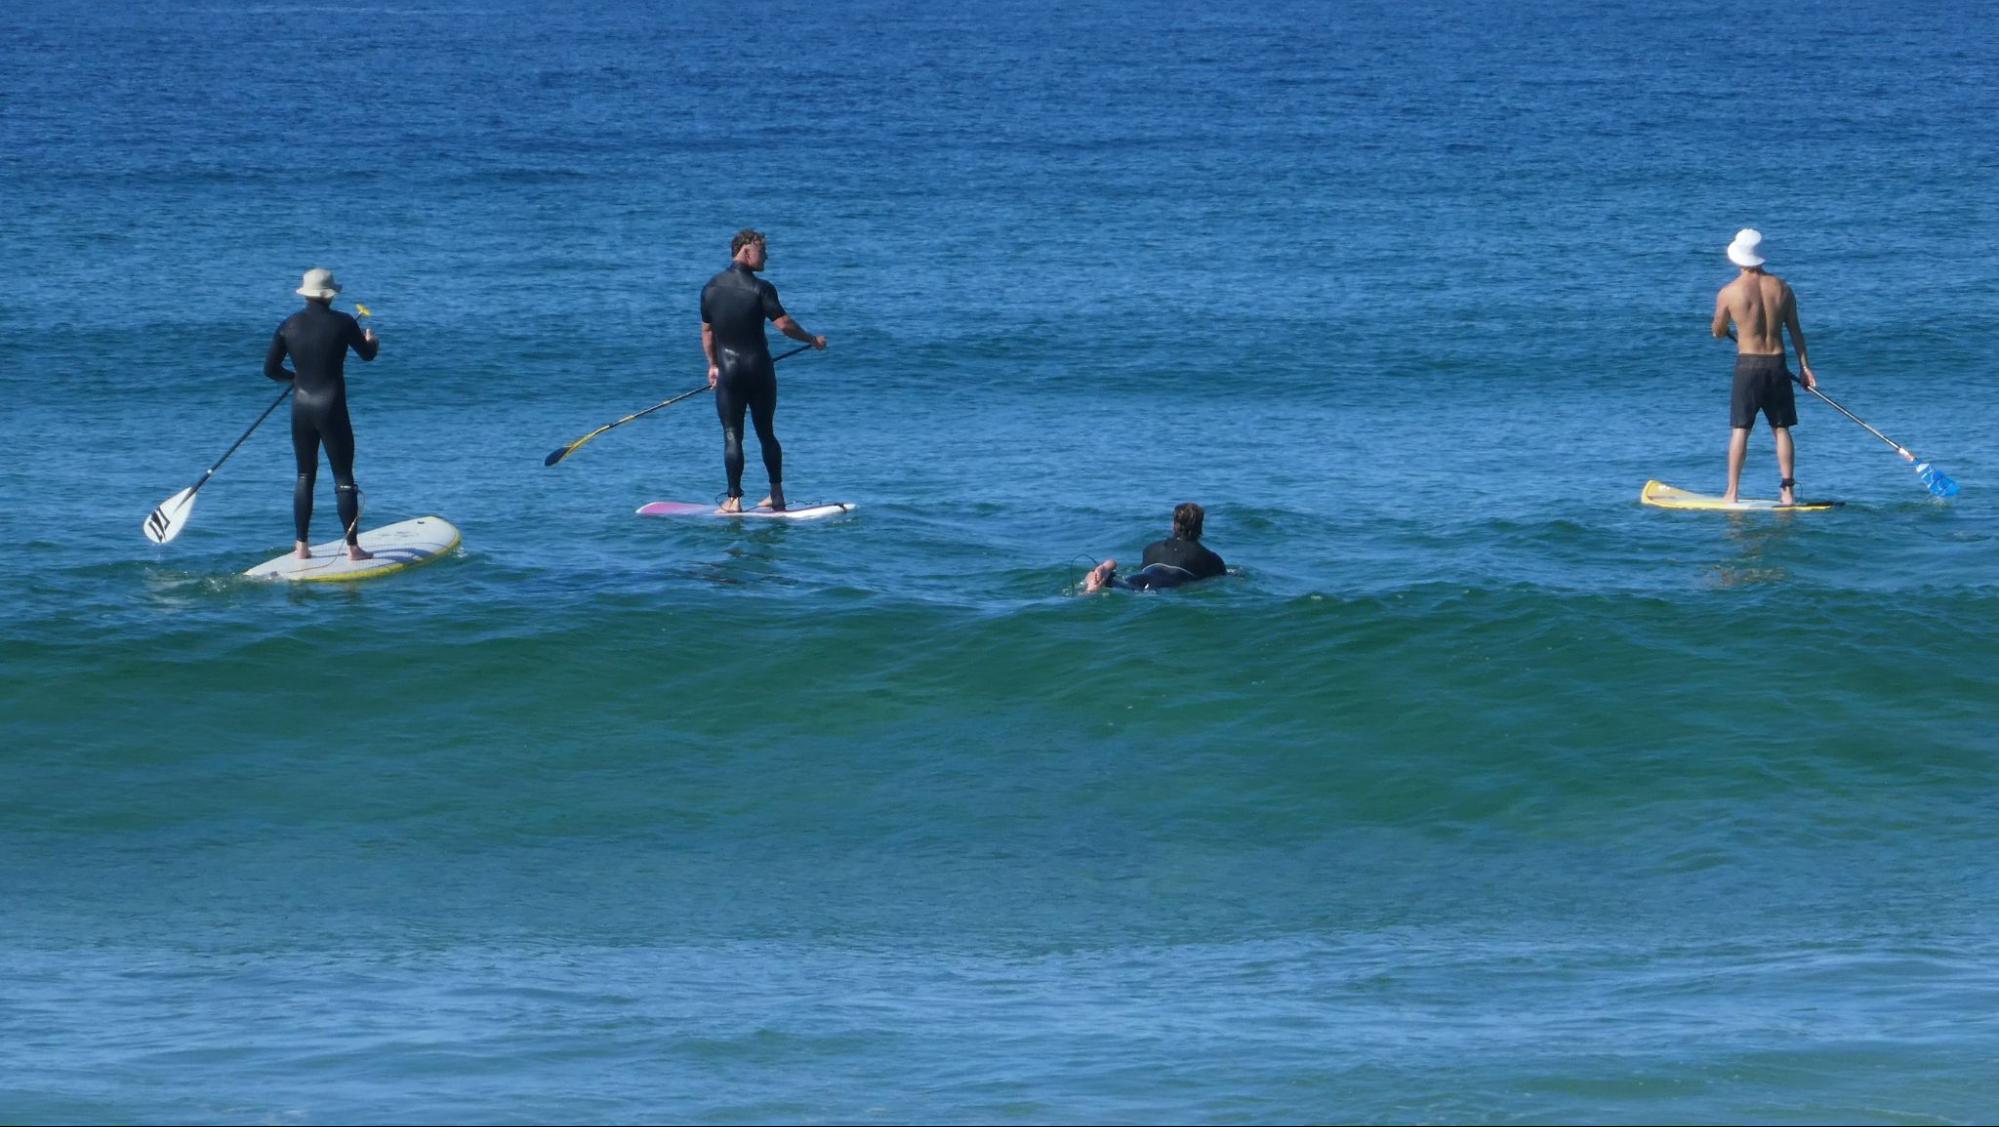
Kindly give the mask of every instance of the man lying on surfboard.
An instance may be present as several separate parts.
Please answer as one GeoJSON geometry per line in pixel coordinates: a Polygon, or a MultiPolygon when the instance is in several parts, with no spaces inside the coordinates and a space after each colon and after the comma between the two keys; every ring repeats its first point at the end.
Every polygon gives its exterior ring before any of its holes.
{"type": "Polygon", "coordinates": [[[1795,294],[1782,279],[1765,272],[1762,233],[1743,228],[1727,248],[1728,257],[1742,272],[1718,292],[1711,327],[1714,338],[1726,337],[1731,320],[1735,324],[1738,349],[1731,404],[1731,436],[1728,454],[1728,481],[1723,503],[1735,504],[1749,436],[1759,410],[1766,416],[1772,429],[1780,475],[1780,505],[1794,505],[1794,447],[1789,429],[1798,423],[1791,375],[1785,367],[1784,331],[1788,329],[1799,358],[1804,387],[1816,387],[1816,379],[1808,363],[1805,338],[1799,324],[1795,294]]]}
{"type": "Polygon", "coordinates": [[[1220,556],[1200,543],[1205,513],[1200,505],[1188,501],[1177,506],[1173,512],[1171,537],[1148,546],[1144,551],[1142,568],[1126,579],[1116,576],[1116,559],[1108,559],[1094,568],[1084,579],[1083,591],[1093,592],[1109,587],[1142,590],[1176,587],[1185,583],[1226,574],[1226,565],[1220,556]]]}

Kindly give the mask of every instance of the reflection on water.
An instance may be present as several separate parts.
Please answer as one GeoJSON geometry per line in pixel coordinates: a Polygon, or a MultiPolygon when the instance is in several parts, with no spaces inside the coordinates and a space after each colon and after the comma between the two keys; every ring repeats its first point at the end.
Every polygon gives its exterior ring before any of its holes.
{"type": "Polygon", "coordinates": [[[1766,556],[1775,555],[1796,535],[1795,523],[1801,515],[1793,512],[1779,511],[1763,513],[1726,513],[1726,537],[1734,553],[1733,558],[1716,561],[1711,570],[1712,586],[1728,588],[1787,582],[1791,577],[1789,570],[1780,564],[1766,562],[1766,556]]]}

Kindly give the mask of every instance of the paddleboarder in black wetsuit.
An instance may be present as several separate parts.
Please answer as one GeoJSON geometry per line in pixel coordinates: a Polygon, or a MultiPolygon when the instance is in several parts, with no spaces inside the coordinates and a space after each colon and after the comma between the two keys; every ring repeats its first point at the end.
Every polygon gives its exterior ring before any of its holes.
{"type": "Polygon", "coordinates": [[[338,512],[345,532],[347,556],[356,561],[373,557],[358,546],[359,497],[352,471],[355,445],[345,397],[344,360],[349,347],[366,362],[375,359],[380,344],[372,330],[362,330],[352,316],[331,309],[332,298],[342,289],[328,269],[308,270],[296,292],[307,299],[305,307],[280,325],[268,350],[263,373],[272,380],[293,382],[292,438],[298,474],[293,499],[297,558],[311,558],[309,535],[320,444],[324,443],[334,477],[338,512]],[[283,367],[288,355],[296,371],[283,367]]]}
{"type": "Polygon", "coordinates": [[[1084,580],[1084,592],[1092,592],[1108,587],[1143,590],[1175,587],[1196,580],[1226,575],[1226,564],[1220,556],[1200,543],[1206,513],[1200,505],[1188,501],[1176,507],[1173,514],[1173,536],[1148,546],[1144,553],[1141,569],[1128,577],[1117,577],[1115,559],[1106,560],[1093,569],[1084,580]]]}
{"type": "Polygon", "coordinates": [[[742,430],[746,408],[754,423],[770,485],[769,507],[782,511],[786,506],[782,488],[782,450],[772,427],[777,395],[774,368],[763,326],[768,320],[787,336],[823,351],[828,338],[807,333],[784,311],[773,284],[756,276],[767,261],[766,237],[753,229],[744,229],[733,236],[731,265],[708,281],[701,294],[702,344],[709,363],[708,377],[724,432],[728,496],[721,511],[741,512],[743,467],[742,430]]]}

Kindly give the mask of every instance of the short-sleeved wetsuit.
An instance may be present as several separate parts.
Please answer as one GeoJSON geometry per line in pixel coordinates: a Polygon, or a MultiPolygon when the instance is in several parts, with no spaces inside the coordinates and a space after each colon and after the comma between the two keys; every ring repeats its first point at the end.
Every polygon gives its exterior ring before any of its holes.
{"type": "Polygon", "coordinates": [[[1226,575],[1226,565],[1222,558],[1196,541],[1174,537],[1150,544],[1144,551],[1141,569],[1126,577],[1121,577],[1113,581],[1114,585],[1132,589],[1145,590],[1175,587],[1196,580],[1226,575]]]}
{"type": "Polygon", "coordinates": [[[371,361],[378,353],[378,342],[367,340],[353,317],[318,301],[311,301],[279,326],[268,349],[263,372],[272,380],[294,382],[292,436],[298,475],[293,496],[296,539],[308,540],[320,443],[324,443],[335,480],[337,504],[342,526],[351,539],[359,515],[357,490],[352,473],[355,445],[347,406],[344,373],[345,354],[350,348],[365,361],[371,361]],[[283,367],[288,355],[296,371],[283,367]]]}
{"type": "Polygon", "coordinates": [[[1195,579],[1217,577],[1226,574],[1226,564],[1218,554],[1204,547],[1199,541],[1172,537],[1147,546],[1142,561],[1144,565],[1165,564],[1186,571],[1195,579]]]}
{"type": "Polygon", "coordinates": [[[724,431],[728,496],[740,498],[743,467],[742,430],[746,407],[754,425],[771,485],[778,488],[782,480],[782,450],[773,428],[776,394],[775,373],[763,325],[786,316],[774,286],[741,263],[734,262],[707,282],[701,294],[701,316],[713,333],[718,379],[714,390],[717,409],[724,431]]]}

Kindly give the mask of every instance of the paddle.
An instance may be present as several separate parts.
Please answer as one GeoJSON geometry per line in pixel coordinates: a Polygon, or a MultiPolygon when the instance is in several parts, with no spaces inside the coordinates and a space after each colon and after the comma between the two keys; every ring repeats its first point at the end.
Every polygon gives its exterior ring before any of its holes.
{"type": "MultiPolygon", "coordinates": [[[[544,460],[544,466],[554,466],[603,433],[710,389],[705,385],[672,397],[652,406],[600,427],[572,442],[551,452],[544,460]]],[[[775,362],[804,351],[813,345],[806,344],[773,357],[775,362]]]]}
{"type": "Polygon", "coordinates": [[[194,485],[163,501],[149,516],[143,526],[144,534],[155,543],[164,544],[176,538],[184,529],[193,508],[197,492],[216,471],[293,391],[289,383],[284,390],[216,463],[211,466],[194,485]]]}
{"type": "Polygon", "coordinates": [[[1814,387],[1808,387],[1807,390],[1895,450],[1904,460],[1912,464],[1919,478],[1932,495],[1940,499],[1947,499],[1960,493],[1958,484],[1946,474],[1929,463],[1919,461],[1913,453],[1814,387]]]}
{"type": "MultiPolygon", "coordinates": [[[[1805,385],[1800,377],[1792,376],[1793,380],[1843,415],[1859,425],[1893,449],[1907,462],[1911,464],[1921,481],[1932,495],[1941,500],[1956,496],[1960,490],[1958,484],[1941,470],[1926,462],[1919,461],[1913,453],[1816,388],[1805,385]]],[[[1727,337],[1732,341],[1737,340],[1735,331],[1732,327],[1727,330],[1727,337]]]]}

